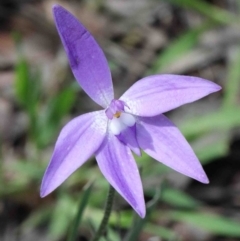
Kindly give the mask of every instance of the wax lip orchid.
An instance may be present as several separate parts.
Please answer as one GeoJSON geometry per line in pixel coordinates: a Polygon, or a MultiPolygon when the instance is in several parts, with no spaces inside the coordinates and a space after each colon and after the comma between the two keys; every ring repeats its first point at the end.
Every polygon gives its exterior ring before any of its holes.
{"type": "Polygon", "coordinates": [[[77,169],[95,153],[97,163],[102,173],[107,180],[134,209],[141,217],[145,217],[145,205],[141,180],[137,166],[131,151],[141,156],[141,149],[158,161],[181,173],[204,183],[209,183],[208,179],[202,167],[190,146],[175,125],[166,117],[162,113],[166,112],[184,104],[192,102],[221,89],[221,87],[209,81],[196,77],[164,74],[146,77],[133,84],[118,100],[114,98],[111,75],[108,64],[103,52],[96,42],[93,37],[75,17],[61,6],[55,5],[53,10],[56,26],[67,55],[73,73],[80,86],[94,101],[105,109],[85,114],[70,121],[62,130],[57,140],[51,160],[43,178],[41,189],[41,196],[43,197],[49,194],[61,184],[77,169]]]}

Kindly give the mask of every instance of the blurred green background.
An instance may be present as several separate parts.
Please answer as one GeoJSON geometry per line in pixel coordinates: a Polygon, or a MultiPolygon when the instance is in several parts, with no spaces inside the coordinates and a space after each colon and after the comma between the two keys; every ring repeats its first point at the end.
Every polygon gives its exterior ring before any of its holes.
{"type": "Polygon", "coordinates": [[[125,241],[158,241],[163,240],[180,241],[240,241],[240,1],[236,0],[76,0],[69,1],[37,0],[1,0],[0,5],[0,240],[8,241],[15,240],[34,241],[47,240],[72,240],[86,241],[90,240],[102,217],[108,184],[96,166],[94,158],[86,163],[60,187],[44,199],[39,198],[39,190],[42,177],[51,156],[56,138],[63,125],[76,116],[99,108],[78,86],[71,72],[53,22],[51,8],[54,3],[61,4],[81,20],[98,41],[107,56],[112,73],[116,98],[141,77],[152,74],[165,73],[199,76],[211,80],[223,87],[222,91],[166,114],[178,126],[190,143],[203,165],[210,180],[210,185],[203,185],[173,171],[153,160],[144,154],[136,159],[141,170],[148,213],[146,220],[141,220],[120,196],[116,195],[114,206],[106,236],[100,240],[125,241]]]}

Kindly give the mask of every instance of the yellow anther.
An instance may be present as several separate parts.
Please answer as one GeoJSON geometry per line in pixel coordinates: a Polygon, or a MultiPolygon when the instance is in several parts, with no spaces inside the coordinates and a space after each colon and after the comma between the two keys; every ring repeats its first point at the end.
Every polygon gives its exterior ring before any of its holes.
{"type": "Polygon", "coordinates": [[[116,112],[114,115],[114,117],[119,118],[121,116],[121,112],[116,112]]]}

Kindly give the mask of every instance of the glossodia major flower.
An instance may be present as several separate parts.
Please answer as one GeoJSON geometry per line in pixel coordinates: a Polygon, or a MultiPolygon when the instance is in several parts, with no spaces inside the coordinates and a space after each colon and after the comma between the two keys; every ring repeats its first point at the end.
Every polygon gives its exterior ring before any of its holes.
{"type": "Polygon", "coordinates": [[[187,103],[192,102],[221,89],[221,87],[207,80],[195,77],[164,74],[146,77],[138,81],[132,86],[117,100],[114,96],[111,75],[108,64],[103,52],[92,36],[78,20],[70,13],[59,5],[53,6],[53,12],[57,29],[68,57],[73,74],[81,87],[96,103],[103,107],[103,110],[84,114],[70,121],[62,130],[59,136],[50,162],[43,179],[41,189],[41,196],[43,197],[49,194],[61,184],[77,169],[95,153],[98,166],[107,180],[143,219],[145,215],[145,205],[141,180],[136,163],[131,152],[141,155],[141,149],[158,161],[181,173],[204,183],[209,183],[208,179],[202,167],[190,146],[178,129],[163,113],[187,103]]]}

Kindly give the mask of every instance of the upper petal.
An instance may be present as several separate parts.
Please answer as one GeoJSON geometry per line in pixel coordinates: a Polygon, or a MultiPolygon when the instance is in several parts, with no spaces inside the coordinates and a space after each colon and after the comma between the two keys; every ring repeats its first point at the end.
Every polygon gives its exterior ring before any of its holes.
{"type": "Polygon", "coordinates": [[[105,140],[102,145],[99,149],[96,154],[96,159],[98,163],[100,169],[103,174],[108,181],[126,200],[135,210],[142,218],[145,216],[145,205],[141,180],[139,173],[138,168],[135,161],[129,148],[122,143],[113,135],[109,134],[109,135],[105,140]]]}
{"type": "Polygon", "coordinates": [[[108,65],[108,63],[102,50],[97,43],[93,37],[79,21],[70,13],[62,7],[58,5],[54,5],[53,12],[57,29],[68,57],[69,62],[74,75],[80,85],[84,90],[94,101],[100,105],[105,108],[110,104],[110,102],[113,98],[113,90],[111,74],[108,65]]]}
{"type": "MultiPolygon", "coordinates": [[[[154,75],[142,79],[138,81],[125,92],[120,99],[124,101],[129,108],[131,113],[141,116],[154,116],[165,112],[180,106],[184,104],[192,102],[201,98],[213,92],[215,92],[221,89],[221,87],[207,80],[196,77],[185,76],[175,75],[154,75]]],[[[129,109],[125,107],[126,111],[129,109]]]]}
{"type": "Polygon", "coordinates": [[[78,168],[98,149],[102,142],[105,136],[107,127],[107,118],[104,111],[97,111],[79,116],[68,123],[62,130],[60,134],[56,143],[53,155],[45,173],[43,179],[41,187],[41,198],[47,195],[59,186],[63,182],[78,168]]]}
{"type": "Polygon", "coordinates": [[[139,145],[144,151],[155,159],[159,161],[173,169],[181,173],[197,180],[204,183],[209,183],[208,179],[198,159],[194,153],[192,149],[186,140],[176,126],[167,118],[163,115],[152,117],[139,117],[139,122],[137,122],[137,138],[139,145]]]}

